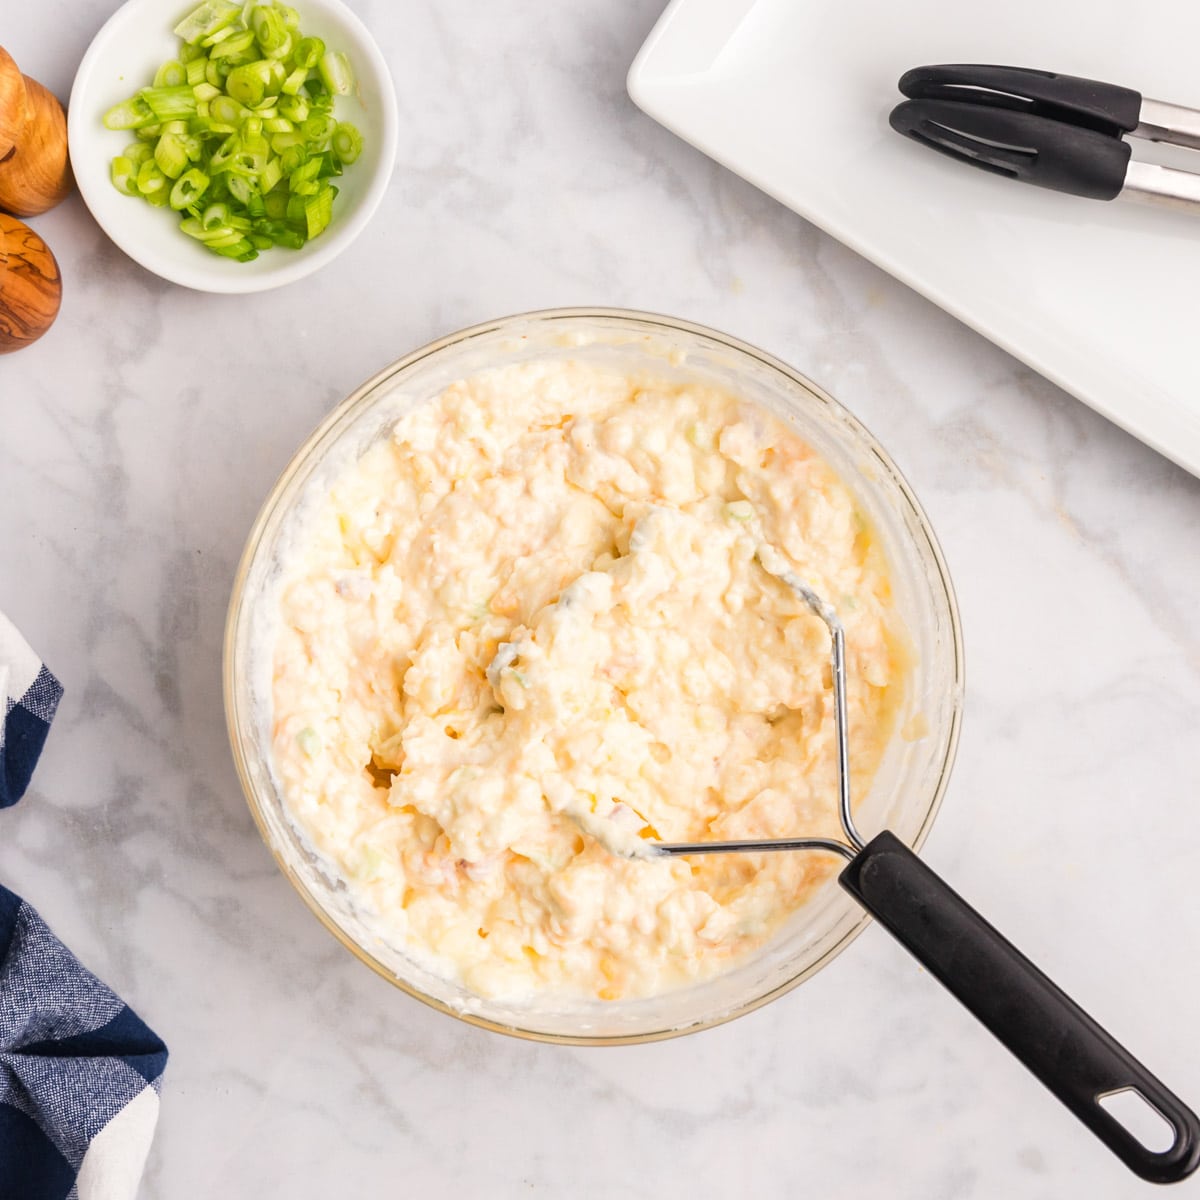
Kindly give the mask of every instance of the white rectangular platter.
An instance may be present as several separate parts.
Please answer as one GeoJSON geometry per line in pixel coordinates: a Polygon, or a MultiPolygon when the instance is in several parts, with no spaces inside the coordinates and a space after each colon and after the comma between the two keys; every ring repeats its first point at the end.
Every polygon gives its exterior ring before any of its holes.
{"type": "MultiPolygon", "coordinates": [[[[925,149],[889,130],[886,114],[901,99],[895,81],[910,66],[943,62],[987,62],[1038,68],[1121,83],[1155,99],[1200,108],[1200,4],[1173,0],[1142,0],[1132,21],[1128,5],[1111,0],[1012,0],[987,8],[951,0],[690,0],[673,0],[634,61],[627,83],[634,102],[662,124],[896,276],[1188,470],[1200,476],[1200,217],[1120,201],[1107,203],[1078,199],[984,174],[925,149]]],[[[1135,142],[1135,155],[1165,161],[1161,149],[1135,142]]]]}

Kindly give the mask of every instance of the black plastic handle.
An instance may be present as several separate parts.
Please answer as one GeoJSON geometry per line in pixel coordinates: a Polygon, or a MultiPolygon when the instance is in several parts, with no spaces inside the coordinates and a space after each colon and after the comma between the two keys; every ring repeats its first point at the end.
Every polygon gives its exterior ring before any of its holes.
{"type": "Polygon", "coordinates": [[[1196,1115],[892,834],[886,831],[872,840],[840,874],[839,883],[852,895],[1077,1116],[1139,1176],[1158,1184],[1183,1180],[1200,1166],[1200,1123],[1196,1115]],[[1098,1102],[1100,1098],[1128,1089],[1135,1090],[1173,1127],[1174,1145],[1159,1153],[1147,1148],[1098,1102]]]}
{"type": "Polygon", "coordinates": [[[902,94],[914,99],[954,100],[1023,111],[1119,137],[1123,133],[1131,132],[1139,123],[1142,95],[1131,89],[1094,80],[1026,68],[990,65],[943,64],[913,68],[900,77],[898,86],[902,94]]]}
{"type": "Polygon", "coordinates": [[[1027,112],[988,107],[969,101],[924,99],[903,101],[890,113],[890,124],[898,132],[978,168],[1047,188],[1092,199],[1111,200],[1122,191],[1131,151],[1125,140],[1027,112]]]}

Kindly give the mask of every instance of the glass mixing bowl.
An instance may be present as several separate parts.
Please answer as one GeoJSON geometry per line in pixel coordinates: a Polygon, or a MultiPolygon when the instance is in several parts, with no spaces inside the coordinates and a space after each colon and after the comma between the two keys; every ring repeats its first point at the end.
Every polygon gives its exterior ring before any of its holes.
{"type": "Polygon", "coordinates": [[[831,397],[781,361],[723,334],[671,318],[619,310],[561,309],[501,319],[445,337],[389,365],[331,412],[295,456],[269,495],[251,531],[233,588],[224,650],[224,697],[234,758],[252,813],[279,866],[318,918],[352,953],[396,986],[442,1011],[494,1030],[547,1041],[614,1044],[662,1038],[702,1029],[750,1011],[787,991],[826,964],[860,932],[869,919],[832,877],[758,952],[729,971],[698,984],[646,999],[517,1005],[480,998],[452,981],[433,975],[380,938],[334,870],[315,854],[289,818],[271,762],[271,661],[282,563],[308,506],[320,502],[333,478],[387,432],[401,413],[437,396],[448,385],[479,370],[532,359],[569,358],[631,371],[651,368],[666,378],[702,380],[769,408],[790,423],[836,470],[872,521],[890,564],[895,601],[911,642],[912,672],[893,736],[868,795],[855,798],[857,822],[867,838],[885,826],[916,848],[925,838],[948,781],[958,736],[963,692],[962,644],[957,608],[947,570],[930,525],[904,479],[873,436],[831,397]]]}

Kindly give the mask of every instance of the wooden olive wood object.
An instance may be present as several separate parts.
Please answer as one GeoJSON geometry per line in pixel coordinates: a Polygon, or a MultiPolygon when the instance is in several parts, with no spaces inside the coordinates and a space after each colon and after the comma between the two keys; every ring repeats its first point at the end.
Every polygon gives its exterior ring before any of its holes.
{"type": "Polygon", "coordinates": [[[0,46],[0,209],[18,216],[30,216],[44,212],[62,200],[71,187],[65,113],[57,98],[38,82],[21,74],[11,56],[0,46]]]}
{"type": "Polygon", "coordinates": [[[61,278],[56,260],[44,241],[31,229],[16,218],[0,212],[0,354],[17,350],[40,338],[54,322],[61,303],[61,278]]]}

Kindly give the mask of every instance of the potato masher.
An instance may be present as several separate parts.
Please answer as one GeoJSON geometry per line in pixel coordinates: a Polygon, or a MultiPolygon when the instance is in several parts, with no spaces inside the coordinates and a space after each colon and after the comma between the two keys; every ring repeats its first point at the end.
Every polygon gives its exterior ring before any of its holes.
{"type": "Polygon", "coordinates": [[[756,557],[765,570],[793,590],[830,631],[840,816],[845,841],[825,838],[667,843],[645,842],[637,857],[793,850],[826,850],[848,859],[837,881],[919,961],[1136,1174],[1153,1182],[1176,1182],[1188,1176],[1200,1165],[1200,1122],[1193,1112],[940,878],[891,832],[885,830],[866,842],[855,826],[851,809],[845,678],[845,631],[835,610],[791,570],[770,546],[760,546],[756,557]],[[1135,1112],[1128,1127],[1114,1113],[1135,1112]],[[1147,1137],[1142,1128],[1154,1129],[1162,1138],[1147,1137]]]}

